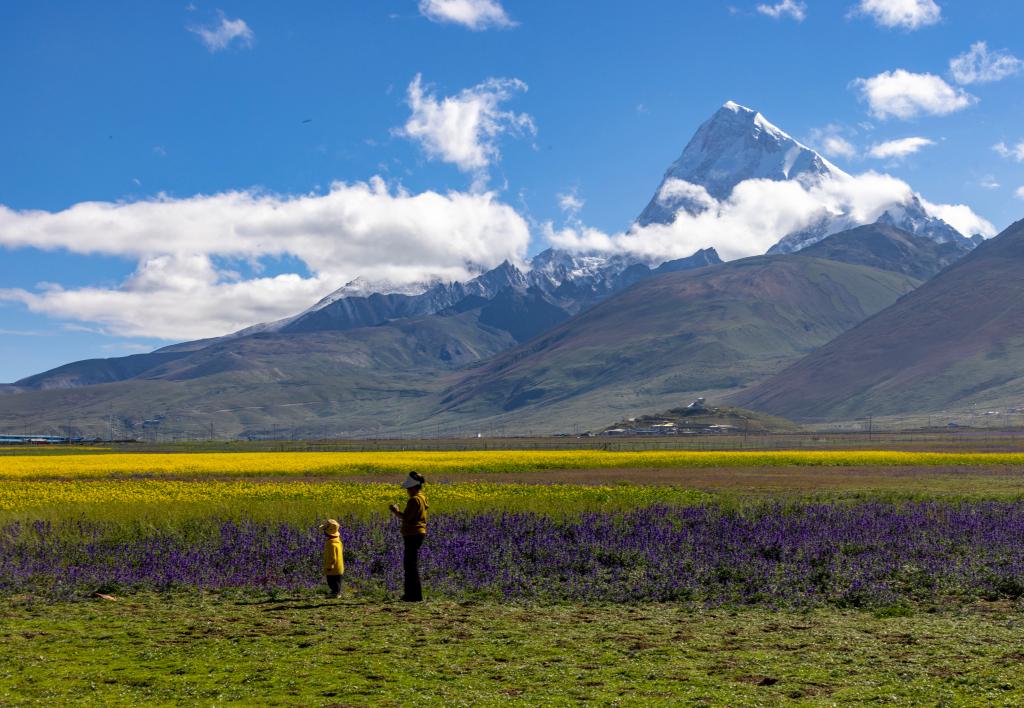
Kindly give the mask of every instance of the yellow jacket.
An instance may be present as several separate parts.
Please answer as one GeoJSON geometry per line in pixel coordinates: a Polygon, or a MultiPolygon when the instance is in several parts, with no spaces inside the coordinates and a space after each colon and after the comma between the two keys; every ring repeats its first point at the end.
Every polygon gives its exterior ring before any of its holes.
{"type": "Polygon", "coordinates": [[[325,537],[323,551],[323,566],[325,576],[344,575],[343,546],[339,534],[332,534],[325,537]]]}

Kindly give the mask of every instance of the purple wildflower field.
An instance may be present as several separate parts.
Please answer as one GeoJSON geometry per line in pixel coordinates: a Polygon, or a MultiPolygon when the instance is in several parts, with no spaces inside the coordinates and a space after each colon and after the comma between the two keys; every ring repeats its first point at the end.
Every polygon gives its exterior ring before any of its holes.
{"type": "MultiPolygon", "coordinates": [[[[593,513],[563,518],[531,513],[484,513],[434,516],[421,558],[425,586],[429,595],[466,599],[489,598],[531,601],[616,602],[680,601],[710,605],[814,606],[878,606],[907,601],[933,601],[951,597],[1017,598],[1024,594],[1024,502],[947,502],[769,505],[738,511],[713,506],[676,507],[656,506],[621,513],[593,513]]],[[[85,521],[61,523],[13,523],[0,528],[0,591],[87,592],[102,590],[197,588],[214,589],[301,590],[320,586],[319,559],[321,540],[314,527],[262,523],[208,522],[172,531],[134,531],[85,521]]],[[[394,524],[380,517],[342,519],[347,585],[355,594],[396,593],[401,585],[401,547],[394,524]]]]}

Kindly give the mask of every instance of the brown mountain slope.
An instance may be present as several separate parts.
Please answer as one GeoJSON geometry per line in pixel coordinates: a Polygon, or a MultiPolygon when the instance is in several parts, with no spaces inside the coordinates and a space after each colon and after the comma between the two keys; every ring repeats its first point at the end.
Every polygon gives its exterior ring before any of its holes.
{"type": "Polygon", "coordinates": [[[835,420],[864,416],[936,411],[952,407],[1013,401],[1024,394],[1024,279],[1024,221],[1021,220],[909,295],[762,384],[733,398],[735,403],[798,420],[835,420]]]}
{"type": "Polygon", "coordinates": [[[918,281],[905,275],[862,266],[800,256],[776,256],[753,258],[649,279],[471,371],[448,391],[437,414],[442,420],[456,414],[482,420],[498,417],[504,423],[553,430],[569,421],[591,426],[598,418],[605,424],[621,413],[673,407],[692,393],[731,390],[771,374],[888,305],[917,285],[918,281]]]}
{"type": "Polygon", "coordinates": [[[971,244],[964,241],[954,241],[939,243],[931,239],[913,234],[886,224],[877,223],[859,227],[833,235],[800,251],[800,255],[836,260],[899,272],[926,281],[973,250],[971,244]]]}
{"type": "Polygon", "coordinates": [[[29,420],[36,432],[62,432],[67,426],[77,435],[106,436],[112,426],[122,435],[134,437],[157,432],[164,438],[180,434],[207,436],[211,427],[219,437],[268,433],[277,425],[297,437],[377,434],[379,430],[393,433],[426,416],[443,388],[443,374],[512,346],[514,341],[508,333],[479,325],[471,311],[460,315],[403,320],[390,326],[293,334],[260,334],[224,341],[164,362],[131,379],[68,388],[54,387],[0,396],[0,431],[19,431],[29,420]],[[159,426],[144,429],[143,420],[160,420],[159,426]]]}

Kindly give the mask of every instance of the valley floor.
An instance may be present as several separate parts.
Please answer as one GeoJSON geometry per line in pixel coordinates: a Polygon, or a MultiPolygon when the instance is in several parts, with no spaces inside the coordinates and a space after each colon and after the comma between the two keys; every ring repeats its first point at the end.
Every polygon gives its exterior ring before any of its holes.
{"type": "Polygon", "coordinates": [[[21,595],[0,600],[0,705],[342,705],[613,704],[762,705],[880,703],[911,705],[1021,705],[1024,701],[1022,606],[1005,603],[860,610],[771,611],[764,609],[696,611],[677,605],[506,605],[430,601],[418,606],[363,599],[328,600],[318,595],[228,595],[171,593],[52,603],[21,595]]]}

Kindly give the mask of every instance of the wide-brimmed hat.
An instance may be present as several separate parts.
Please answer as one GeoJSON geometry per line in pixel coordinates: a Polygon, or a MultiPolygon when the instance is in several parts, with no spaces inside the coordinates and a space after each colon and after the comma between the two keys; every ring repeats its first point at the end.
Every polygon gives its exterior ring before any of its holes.
{"type": "Polygon", "coordinates": [[[401,487],[407,489],[421,486],[425,481],[423,477],[417,473],[411,471],[409,475],[401,484],[401,487]]]}
{"type": "Polygon", "coordinates": [[[323,531],[325,530],[331,533],[337,533],[340,527],[339,523],[333,519],[328,519],[320,524],[318,528],[323,531]]]}

